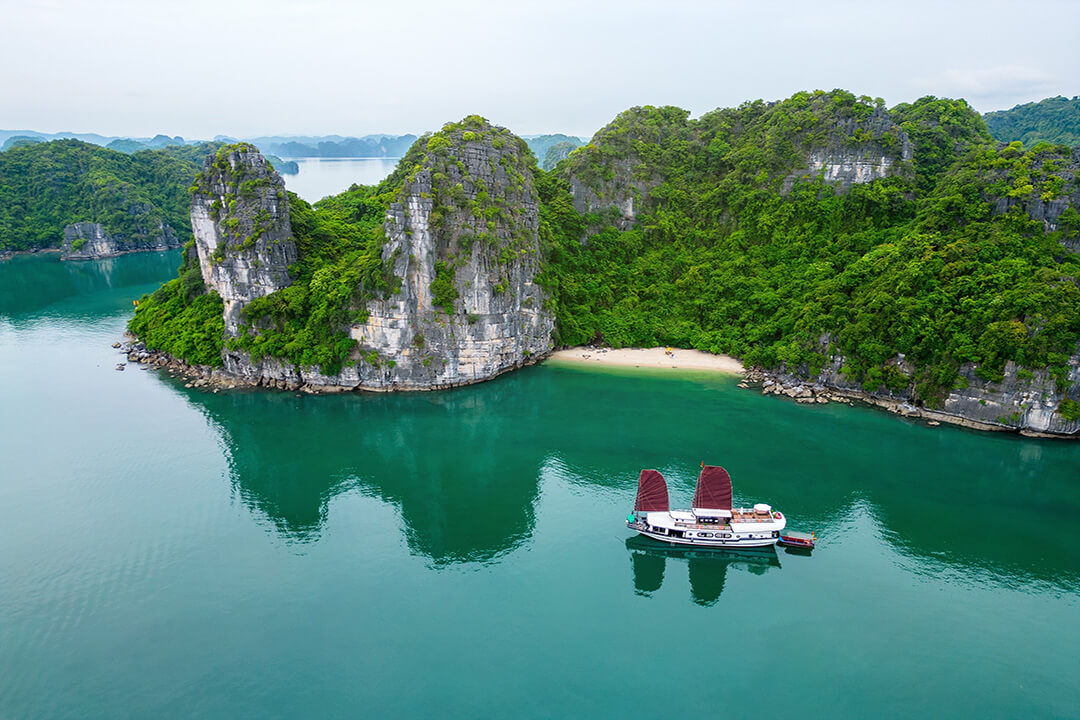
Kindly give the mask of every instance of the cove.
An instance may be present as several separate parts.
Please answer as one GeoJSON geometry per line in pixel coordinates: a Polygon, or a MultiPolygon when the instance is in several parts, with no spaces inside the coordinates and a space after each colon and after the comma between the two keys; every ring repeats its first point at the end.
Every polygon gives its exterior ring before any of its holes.
{"type": "Polygon", "coordinates": [[[16,257],[0,266],[0,715],[6,717],[305,717],[356,716],[535,717],[694,713],[751,696],[766,698],[771,712],[804,716],[1034,717],[1078,715],[1080,623],[1080,445],[917,424],[870,408],[798,405],[736,388],[737,379],[718,375],[540,365],[469,387],[429,393],[312,396],[256,391],[213,393],[184,388],[183,381],[129,364],[114,349],[137,298],[174,274],[178,253],[146,253],[87,263],[61,263],[53,256],[16,257]],[[622,521],[633,500],[639,468],[656,467],[668,478],[674,505],[688,504],[701,460],[729,469],[738,503],[769,502],[820,539],[814,555],[669,552],[631,538],[622,521]]]}

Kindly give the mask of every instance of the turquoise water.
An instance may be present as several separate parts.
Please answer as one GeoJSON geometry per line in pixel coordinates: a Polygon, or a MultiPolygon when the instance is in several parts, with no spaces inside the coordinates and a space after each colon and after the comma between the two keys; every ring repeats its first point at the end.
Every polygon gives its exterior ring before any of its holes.
{"type": "Polygon", "coordinates": [[[776,717],[1080,717],[1080,444],[928,427],[870,409],[799,405],[735,388],[735,379],[717,375],[602,371],[550,364],[524,370],[481,385],[438,393],[314,397],[265,392],[208,393],[135,365],[117,373],[117,341],[136,298],[175,272],[178,255],[133,255],[95,263],[61,263],[53,257],[18,257],[0,267],[0,718],[146,717],[223,718],[386,717],[614,717],[695,714],[749,703],[776,717]],[[767,501],[785,512],[793,528],[816,531],[820,545],[811,557],[787,553],[713,554],[666,552],[631,538],[623,523],[642,466],[665,472],[675,504],[687,505],[702,460],[728,467],[739,503],[767,501]]]}

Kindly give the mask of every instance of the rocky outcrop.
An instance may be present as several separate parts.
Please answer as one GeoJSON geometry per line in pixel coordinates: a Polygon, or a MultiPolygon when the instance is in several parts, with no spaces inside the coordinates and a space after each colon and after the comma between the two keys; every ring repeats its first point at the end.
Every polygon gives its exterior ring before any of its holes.
{"type": "Polygon", "coordinates": [[[61,252],[61,260],[87,260],[112,257],[132,252],[149,251],[157,251],[180,248],[183,243],[173,230],[162,219],[153,220],[153,230],[133,236],[113,235],[108,234],[101,223],[83,222],[65,225],[64,236],[61,252]]]}
{"type": "Polygon", "coordinates": [[[621,230],[631,229],[649,201],[650,192],[664,180],[663,169],[654,162],[644,159],[638,151],[643,146],[659,147],[676,141],[692,141],[694,131],[687,121],[688,113],[678,108],[645,106],[632,108],[621,113],[614,121],[598,131],[590,143],[584,146],[564,169],[563,173],[568,182],[575,210],[582,214],[599,213],[604,217],[601,225],[609,223],[621,230]]]}
{"type": "Polygon", "coordinates": [[[787,175],[783,181],[782,192],[788,193],[798,179],[806,177],[820,177],[843,192],[853,184],[866,183],[889,176],[899,162],[911,162],[913,155],[913,145],[906,132],[893,122],[886,110],[878,107],[865,121],[852,118],[833,122],[827,140],[809,149],[806,166],[787,175]]]}
{"type": "MultiPolygon", "coordinates": [[[[983,430],[1012,431],[1031,436],[1080,438],[1080,420],[1070,419],[1062,412],[1063,404],[1080,401],[1080,345],[1068,359],[1065,380],[1060,383],[1048,370],[1024,371],[1011,361],[1005,365],[1001,382],[987,381],[977,375],[975,365],[968,363],[959,368],[961,380],[936,407],[928,407],[917,398],[912,385],[893,392],[884,387],[868,391],[858,382],[846,376],[842,370],[845,360],[842,356],[833,356],[829,364],[812,378],[804,367],[793,371],[783,368],[773,371],[755,369],[748,373],[747,380],[758,383],[764,394],[782,395],[805,403],[821,403],[840,400],[860,400],[908,417],[922,418],[934,422],[945,422],[983,430]]],[[[897,356],[889,365],[907,375],[912,371],[903,356],[897,356]]]]}
{"type": "MultiPolygon", "coordinates": [[[[691,151],[713,164],[712,171],[731,171],[730,144],[740,137],[760,137],[761,143],[769,143],[764,120],[753,128],[706,119],[688,120],[686,112],[675,108],[646,107],[631,108],[599,131],[590,143],[574,154],[562,172],[569,185],[575,209],[581,214],[597,213],[600,221],[590,226],[590,232],[609,224],[624,232],[634,226],[639,215],[655,202],[651,195],[667,176],[669,159],[691,151]]],[[[801,178],[821,178],[842,193],[855,184],[867,183],[899,173],[911,172],[915,148],[912,140],[883,107],[860,106],[846,114],[830,107],[827,96],[807,98],[808,107],[814,108],[811,120],[790,139],[796,160],[785,158],[786,167],[774,168],[759,182],[776,183],[785,195],[801,178]]],[[[772,109],[766,108],[761,117],[767,117],[772,109]]],[[[676,161],[675,172],[683,172],[676,161]]]]}
{"type": "Polygon", "coordinates": [[[425,388],[473,383],[544,357],[551,349],[554,317],[544,306],[546,295],[534,280],[540,269],[539,201],[526,159],[530,153],[522,141],[505,130],[475,120],[441,134],[450,144],[432,148],[422,169],[409,180],[388,212],[383,262],[392,264],[393,275],[402,279],[400,290],[389,298],[369,304],[367,322],[350,329],[364,356],[378,354],[378,373],[362,381],[367,388],[425,388]]]}
{"type": "Polygon", "coordinates": [[[594,181],[587,180],[576,174],[570,175],[570,189],[575,210],[583,214],[608,211],[614,226],[623,231],[633,227],[652,189],[662,182],[662,177],[644,164],[635,156],[614,160],[610,176],[594,181]]]}
{"type": "MultiPolygon", "coordinates": [[[[292,389],[341,390],[415,390],[449,387],[482,381],[543,358],[552,348],[553,314],[545,308],[546,295],[535,279],[540,269],[539,201],[530,169],[528,148],[519,138],[476,117],[431,137],[421,164],[406,178],[386,216],[382,263],[397,287],[384,298],[367,302],[365,321],[346,328],[358,347],[339,373],[330,375],[268,356],[257,360],[227,343],[223,351],[224,373],[242,383],[292,389]]],[[[207,163],[192,204],[192,222],[204,282],[224,298],[226,337],[236,337],[244,320],[240,312],[249,301],[290,285],[289,266],[297,259],[282,182],[252,146],[232,146],[207,163]]]]}
{"type": "Polygon", "coordinates": [[[288,202],[283,181],[253,145],[243,143],[225,147],[206,160],[203,170],[197,179],[191,207],[191,222],[204,284],[220,295],[224,303],[225,332],[227,337],[238,336],[242,308],[252,300],[288,286],[292,281],[288,267],[297,261],[296,246],[291,230],[288,202]]]}
{"type": "MultiPolygon", "coordinates": [[[[1004,196],[991,198],[993,215],[1007,214],[1011,208],[1018,207],[1034,221],[1041,224],[1045,232],[1065,231],[1061,241],[1066,248],[1074,252],[1080,252],[1080,218],[1075,213],[1080,211],[1080,148],[1074,148],[1070,154],[1063,155],[1051,150],[1035,154],[1033,169],[1046,177],[1040,177],[1040,188],[1034,188],[1026,194],[1004,196]],[[1066,222],[1070,208],[1072,212],[1072,223],[1066,222]]],[[[1009,186],[1015,185],[1015,179],[1011,173],[1002,173],[993,179],[1000,179],[1009,186]]]]}

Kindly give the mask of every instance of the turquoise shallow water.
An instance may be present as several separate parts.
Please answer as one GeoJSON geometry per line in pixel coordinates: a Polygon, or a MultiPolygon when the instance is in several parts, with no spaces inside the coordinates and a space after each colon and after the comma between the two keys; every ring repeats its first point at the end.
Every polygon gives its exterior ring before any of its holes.
{"type": "Polygon", "coordinates": [[[313,397],[263,392],[208,393],[135,365],[116,373],[118,339],[136,298],[173,273],[178,256],[145,254],[86,264],[61,263],[53,257],[18,257],[0,268],[0,718],[247,717],[613,717],[693,714],[758,698],[779,717],[1080,717],[1080,444],[926,427],[868,408],[802,406],[737,389],[731,377],[539,366],[472,387],[437,393],[313,397]],[[768,501],[820,539],[814,555],[673,553],[633,540],[623,524],[640,467],[657,467],[667,475],[675,503],[688,504],[701,460],[729,468],[738,502],[768,501]]]}

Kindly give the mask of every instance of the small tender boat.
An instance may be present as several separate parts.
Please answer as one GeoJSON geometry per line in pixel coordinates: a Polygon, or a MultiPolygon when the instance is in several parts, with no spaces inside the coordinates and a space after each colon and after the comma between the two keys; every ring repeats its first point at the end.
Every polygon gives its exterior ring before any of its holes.
{"type": "Polygon", "coordinates": [[[688,510],[670,510],[667,485],[661,473],[655,470],[642,470],[639,477],[638,491],[633,512],[627,516],[627,526],[645,536],[673,544],[704,547],[743,548],[775,546],[786,525],[786,517],[766,504],[757,504],[750,508],[733,508],[731,479],[724,467],[702,465],[696,489],[692,508],[688,510]]]}
{"type": "Polygon", "coordinates": [[[806,533],[794,531],[788,531],[781,533],[778,544],[785,547],[796,548],[811,550],[815,547],[816,536],[812,533],[806,533]]]}

